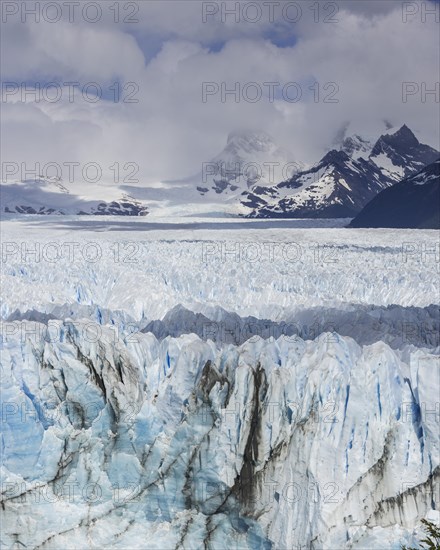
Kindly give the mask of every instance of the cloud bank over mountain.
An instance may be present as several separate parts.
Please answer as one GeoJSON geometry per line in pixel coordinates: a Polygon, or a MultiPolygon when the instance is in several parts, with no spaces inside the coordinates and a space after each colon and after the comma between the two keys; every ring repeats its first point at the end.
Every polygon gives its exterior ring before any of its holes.
{"type": "MultiPolygon", "coordinates": [[[[421,140],[435,147],[439,142],[438,125],[433,113],[438,105],[434,91],[439,62],[437,14],[423,13],[421,4],[416,2],[406,14],[400,2],[339,2],[317,13],[306,3],[281,2],[273,11],[273,21],[267,7],[256,22],[253,10],[224,15],[236,3],[154,2],[133,3],[140,10],[132,15],[128,9],[117,15],[101,2],[102,17],[95,23],[87,21],[79,10],[71,23],[65,9],[56,24],[48,22],[53,13],[42,14],[38,23],[28,13],[23,23],[19,13],[9,15],[2,39],[4,57],[2,78],[4,134],[8,136],[2,151],[4,161],[33,163],[96,162],[103,168],[102,182],[112,184],[112,163],[138,162],[138,180],[147,183],[175,178],[200,171],[202,159],[208,161],[222,146],[229,132],[242,129],[265,130],[307,164],[322,156],[337,137],[336,127],[347,134],[376,135],[385,118],[392,126],[406,122],[421,140]],[[202,83],[216,83],[220,92],[202,98],[202,83]],[[46,85],[57,82],[62,92],[59,101],[46,100],[57,95],[46,85]],[[222,98],[221,87],[231,89],[238,84],[238,103],[232,94],[222,98]],[[256,102],[247,83],[256,83],[263,96],[256,102]],[[30,89],[40,84],[41,98],[23,91],[22,82],[30,89]],[[294,103],[285,98],[295,97],[295,90],[302,94],[294,103]],[[94,95],[100,88],[103,97],[94,102],[94,95]],[[86,88],[87,97],[80,91],[91,83],[99,85],[86,88]],[[17,89],[5,87],[5,83],[16,83],[17,89]],[[273,97],[265,83],[273,83],[273,97]],[[423,82],[428,93],[423,102],[423,82]],[[292,82],[297,88],[283,89],[292,82]],[[75,81],[79,86],[64,85],[75,81]]],[[[439,3],[427,1],[424,9],[435,10],[439,3]]]]}

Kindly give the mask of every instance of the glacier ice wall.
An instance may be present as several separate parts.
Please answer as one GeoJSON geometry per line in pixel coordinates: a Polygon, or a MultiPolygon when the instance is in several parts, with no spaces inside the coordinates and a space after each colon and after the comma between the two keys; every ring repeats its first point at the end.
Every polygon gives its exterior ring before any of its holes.
{"type": "Polygon", "coordinates": [[[324,548],[398,548],[401,543],[413,543],[417,522],[438,507],[439,457],[439,358],[433,351],[408,345],[397,350],[380,341],[363,347],[350,338],[327,332],[310,341],[296,336],[263,339],[255,337],[239,346],[228,344],[220,347],[193,334],[158,339],[149,332],[121,339],[111,327],[103,327],[99,339],[84,337],[87,321],[61,321],[57,338],[47,341],[39,330],[31,336],[10,335],[2,344],[2,526],[4,546],[48,549],[93,547],[126,548],[324,548]]]}

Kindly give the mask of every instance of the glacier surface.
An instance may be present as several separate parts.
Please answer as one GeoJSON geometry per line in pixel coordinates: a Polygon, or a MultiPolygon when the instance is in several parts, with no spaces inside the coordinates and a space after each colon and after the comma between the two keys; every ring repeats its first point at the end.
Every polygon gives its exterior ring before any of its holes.
{"type": "Polygon", "coordinates": [[[38,220],[31,218],[3,221],[1,380],[2,410],[2,543],[5,548],[133,548],[329,549],[399,549],[402,544],[414,545],[420,537],[420,519],[439,520],[439,448],[438,235],[434,231],[352,230],[340,228],[300,228],[285,224],[236,226],[224,219],[217,230],[202,221],[149,224],[114,220],[105,233],[99,220],[86,224],[75,218],[38,220]]]}

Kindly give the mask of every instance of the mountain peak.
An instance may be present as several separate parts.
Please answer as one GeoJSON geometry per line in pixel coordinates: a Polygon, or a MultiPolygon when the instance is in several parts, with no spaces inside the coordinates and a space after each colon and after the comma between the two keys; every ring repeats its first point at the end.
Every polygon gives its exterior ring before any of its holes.
{"type": "Polygon", "coordinates": [[[426,165],[433,161],[437,153],[434,149],[420,143],[417,138],[407,125],[405,124],[397,130],[393,129],[379,137],[371,153],[370,159],[382,169],[385,169],[395,180],[399,180],[404,176],[408,176],[412,172],[418,171],[424,165],[426,165]],[[413,156],[416,155],[417,159],[413,156]]]}
{"type": "Polygon", "coordinates": [[[324,156],[319,163],[320,166],[326,164],[336,164],[345,162],[349,161],[349,155],[343,150],[332,150],[327,153],[324,156]]]}
{"type": "Polygon", "coordinates": [[[409,127],[405,123],[403,126],[393,133],[389,133],[382,135],[380,139],[384,139],[387,143],[399,143],[400,145],[411,146],[416,146],[420,143],[415,135],[409,127]]]}
{"type": "Polygon", "coordinates": [[[346,137],[343,141],[340,150],[345,152],[348,156],[352,158],[357,159],[362,156],[367,158],[373,147],[372,143],[357,134],[352,136],[346,137]]]}
{"type": "Polygon", "coordinates": [[[409,127],[405,124],[401,125],[403,126],[393,135],[412,137],[411,138],[417,139],[416,137],[409,127]]]}
{"type": "Polygon", "coordinates": [[[274,145],[274,141],[272,137],[265,132],[261,131],[233,131],[228,134],[227,145],[231,144],[240,147],[249,148],[249,147],[253,148],[257,150],[266,150],[274,145]]]}

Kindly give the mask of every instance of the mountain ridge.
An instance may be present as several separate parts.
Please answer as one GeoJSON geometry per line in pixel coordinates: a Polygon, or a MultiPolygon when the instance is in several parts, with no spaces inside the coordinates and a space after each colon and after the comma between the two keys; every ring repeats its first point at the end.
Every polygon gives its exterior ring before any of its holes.
{"type": "Polygon", "coordinates": [[[294,155],[279,145],[266,131],[230,131],[224,149],[209,162],[203,163],[201,171],[194,176],[159,186],[128,185],[116,186],[75,182],[67,183],[58,178],[37,178],[33,180],[7,182],[1,185],[1,211],[10,214],[106,215],[143,216],[154,213],[158,216],[194,213],[201,215],[230,215],[254,218],[354,218],[377,194],[404,178],[412,175],[437,158],[440,153],[431,147],[420,142],[406,124],[397,129],[391,128],[374,141],[359,134],[342,138],[338,144],[339,148],[332,148],[314,165],[307,167],[303,163],[293,159],[294,155]]]}
{"type": "Polygon", "coordinates": [[[396,133],[380,135],[366,159],[358,151],[369,151],[368,142],[359,136],[343,140],[340,150],[333,149],[325,154],[321,160],[313,167],[293,175],[293,177],[274,186],[271,196],[266,199],[267,194],[254,189],[243,194],[242,205],[247,211],[245,216],[255,218],[281,217],[285,218],[354,217],[379,193],[402,179],[415,173],[438,157],[440,153],[427,145],[420,143],[411,130],[404,124],[396,133]]]}

